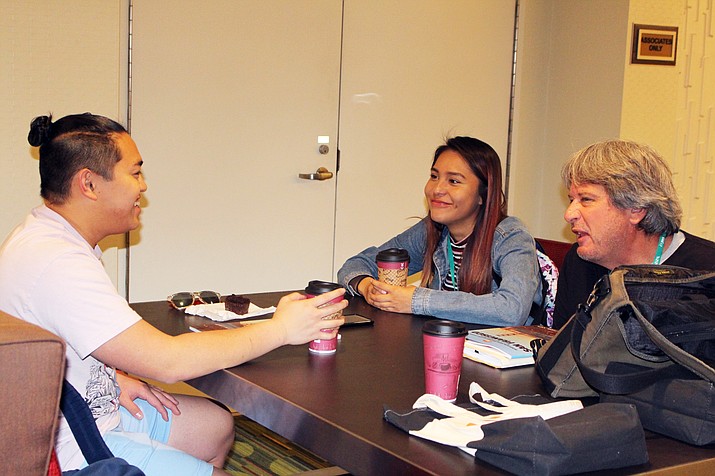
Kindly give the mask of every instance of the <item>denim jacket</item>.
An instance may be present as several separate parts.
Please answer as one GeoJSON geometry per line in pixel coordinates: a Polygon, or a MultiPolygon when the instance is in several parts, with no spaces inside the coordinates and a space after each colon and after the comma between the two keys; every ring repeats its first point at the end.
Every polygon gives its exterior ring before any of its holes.
{"type": "MultiPolygon", "coordinates": [[[[514,217],[506,217],[495,229],[491,256],[494,275],[500,277],[499,283],[492,279],[492,293],[477,295],[468,292],[440,290],[441,284],[449,272],[448,249],[448,231],[445,227],[433,257],[435,275],[429,288],[417,287],[412,297],[411,310],[412,314],[427,315],[457,321],[494,326],[511,326],[528,324],[533,320],[528,316],[533,303],[541,304],[541,277],[533,238],[519,219],[514,217]]],[[[425,219],[378,247],[370,247],[346,261],[338,272],[338,281],[354,295],[358,293],[348,285],[351,280],[359,276],[377,277],[376,255],[381,250],[389,248],[402,248],[408,251],[410,258],[408,275],[421,272],[426,241],[426,230],[425,219]]]]}

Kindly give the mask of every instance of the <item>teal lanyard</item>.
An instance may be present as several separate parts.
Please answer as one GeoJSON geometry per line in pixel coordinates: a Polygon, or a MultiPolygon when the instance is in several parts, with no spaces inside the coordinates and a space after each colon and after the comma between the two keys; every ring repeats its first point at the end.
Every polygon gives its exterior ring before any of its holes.
{"type": "Polygon", "coordinates": [[[653,263],[654,265],[658,265],[660,264],[663,252],[666,234],[664,233],[660,235],[660,236],[656,253],[653,263]]]}
{"type": "Polygon", "coordinates": [[[453,254],[451,237],[448,237],[448,255],[450,268],[451,278],[454,289],[458,289],[455,270],[454,256],[453,254]]]}

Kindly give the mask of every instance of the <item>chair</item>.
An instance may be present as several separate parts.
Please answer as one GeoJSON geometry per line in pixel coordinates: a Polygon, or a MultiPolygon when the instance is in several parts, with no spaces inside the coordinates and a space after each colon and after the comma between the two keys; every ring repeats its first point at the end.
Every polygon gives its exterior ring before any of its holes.
{"type": "Polygon", "coordinates": [[[65,344],[63,340],[50,332],[0,311],[0,377],[3,387],[0,397],[0,426],[2,433],[0,440],[0,474],[21,475],[59,475],[61,470],[53,451],[59,412],[61,408],[84,455],[90,465],[83,470],[68,471],[79,475],[108,474],[100,472],[104,468],[112,469],[112,474],[122,474],[128,476],[142,476],[143,472],[121,460],[116,460],[104,442],[85,401],[71,385],[63,379],[65,366],[65,344]]]}
{"type": "Polygon", "coordinates": [[[0,440],[0,474],[47,475],[54,444],[65,363],[65,344],[60,338],[45,330],[0,311],[0,380],[2,384],[0,395],[0,426],[2,433],[0,440]]]}
{"type": "Polygon", "coordinates": [[[536,240],[542,247],[545,253],[554,263],[558,269],[561,269],[566,254],[574,243],[563,242],[540,238],[536,238],[536,240]]]}
{"type": "Polygon", "coordinates": [[[557,291],[557,284],[559,269],[562,267],[565,256],[572,244],[558,241],[536,238],[537,255],[541,269],[542,285],[542,303],[539,309],[532,307],[530,314],[534,319],[533,324],[538,324],[550,327],[553,325],[552,315],[554,310],[557,291]]]}

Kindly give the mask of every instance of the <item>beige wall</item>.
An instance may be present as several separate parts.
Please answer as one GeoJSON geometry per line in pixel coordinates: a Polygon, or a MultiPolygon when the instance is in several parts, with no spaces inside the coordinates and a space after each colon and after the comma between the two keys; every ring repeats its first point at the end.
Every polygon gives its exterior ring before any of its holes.
{"type": "MultiPolygon", "coordinates": [[[[712,76],[715,38],[712,2],[700,0],[521,0],[518,60],[509,197],[511,213],[522,218],[536,236],[573,240],[561,216],[567,201],[558,177],[560,166],[573,151],[595,140],[618,136],[650,143],[664,154],[672,166],[685,213],[683,229],[715,240],[715,194],[713,190],[715,123],[715,80],[712,76]],[[680,28],[677,66],[630,65],[630,38],[633,23],[676,25],[680,28]]],[[[0,189],[0,236],[4,237],[40,199],[36,153],[25,143],[30,118],[52,111],[58,117],[71,112],[90,111],[123,120],[126,109],[126,21],[128,0],[75,0],[71,2],[39,0],[0,0],[0,88],[0,134],[2,182],[0,189]]],[[[121,289],[123,254],[121,238],[104,244],[106,265],[121,289]]]]}
{"type": "Polygon", "coordinates": [[[536,236],[573,241],[562,217],[567,201],[559,180],[560,167],[570,154],[591,142],[612,137],[620,137],[647,143],[661,152],[670,163],[684,211],[683,229],[710,239],[715,239],[715,192],[711,192],[715,178],[715,76],[715,23],[711,2],[694,0],[522,0],[521,5],[513,150],[509,196],[511,213],[522,218],[536,236]],[[676,66],[630,64],[632,23],[680,27],[676,66]]]}
{"type": "Polygon", "coordinates": [[[527,0],[521,2],[517,65],[517,79],[511,177],[509,192],[509,212],[523,219],[535,236],[560,240],[574,241],[563,219],[563,213],[568,201],[559,176],[560,168],[571,153],[594,141],[618,136],[623,98],[623,57],[627,34],[628,2],[621,0],[527,0]]]}
{"type": "Polygon", "coordinates": [[[678,193],[684,210],[683,229],[706,238],[715,239],[715,192],[710,192],[715,184],[714,146],[715,134],[715,77],[712,72],[715,67],[715,22],[712,2],[693,0],[630,0],[629,25],[634,23],[680,27],[676,66],[630,64],[629,55],[626,60],[621,136],[650,144],[663,154],[671,166],[678,193]]]}
{"type": "MultiPolygon", "coordinates": [[[[681,15],[685,0],[632,0],[628,18],[629,27],[627,45],[623,60],[625,65],[623,95],[628,100],[623,103],[620,136],[624,138],[646,143],[662,153],[672,156],[675,145],[675,125],[678,100],[678,90],[683,62],[682,54],[677,55],[677,66],[630,64],[630,49],[633,23],[653,25],[681,26],[681,15]]],[[[679,45],[682,48],[682,40],[679,45]]]]}
{"type": "MultiPolygon", "coordinates": [[[[126,112],[126,72],[127,56],[126,33],[128,0],[75,0],[68,2],[57,0],[0,0],[0,160],[1,180],[0,187],[0,241],[26,216],[29,210],[40,203],[37,149],[30,147],[27,138],[31,118],[52,113],[57,118],[73,113],[91,112],[108,116],[123,123],[126,112]]],[[[122,236],[100,243],[105,251],[104,262],[110,276],[122,288],[123,268],[122,236]]]]}

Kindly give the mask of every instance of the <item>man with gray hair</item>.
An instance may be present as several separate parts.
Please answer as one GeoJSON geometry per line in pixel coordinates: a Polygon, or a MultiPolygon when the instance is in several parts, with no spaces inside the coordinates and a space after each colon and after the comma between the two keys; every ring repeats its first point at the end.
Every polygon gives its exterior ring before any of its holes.
{"type": "Polygon", "coordinates": [[[672,180],[672,174],[665,160],[652,147],[625,140],[609,140],[590,145],[575,153],[562,168],[562,179],[569,192],[570,204],[563,216],[578,239],[567,254],[559,276],[553,327],[559,328],[565,324],[581,303],[585,302],[597,280],[617,266],[643,264],[664,264],[694,269],[715,270],[715,243],[695,236],[680,230],[682,211],[672,180]]]}

